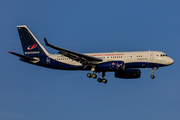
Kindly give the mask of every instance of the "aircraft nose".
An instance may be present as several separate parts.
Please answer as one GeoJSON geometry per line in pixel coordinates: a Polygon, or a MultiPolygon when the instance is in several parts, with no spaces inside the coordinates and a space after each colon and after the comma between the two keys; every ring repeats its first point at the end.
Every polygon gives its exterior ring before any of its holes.
{"type": "Polygon", "coordinates": [[[169,60],[169,64],[171,65],[175,62],[174,61],[171,57],[169,60]]]}

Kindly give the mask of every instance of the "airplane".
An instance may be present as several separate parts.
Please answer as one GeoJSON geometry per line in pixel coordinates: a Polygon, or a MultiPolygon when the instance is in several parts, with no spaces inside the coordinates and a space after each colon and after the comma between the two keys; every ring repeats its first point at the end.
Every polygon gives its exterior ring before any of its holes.
{"type": "Polygon", "coordinates": [[[140,68],[152,68],[152,73],[150,77],[153,79],[155,78],[154,74],[154,70],[156,70],[160,67],[168,66],[173,64],[174,60],[173,59],[169,57],[163,52],[159,51],[155,51],[125,52],[118,52],[96,53],[80,53],[69,50],[55,46],[49,43],[45,37],[44,39],[45,45],[51,48],[58,50],[58,54],[51,54],[47,52],[47,51],[41,44],[28,28],[26,25],[19,25],[21,26],[17,26],[24,54],[24,55],[9,51],[9,53],[10,53],[19,57],[21,61],[40,66],[48,68],[63,70],[83,70],[90,71],[92,72],[87,74],[87,77],[96,79],[97,77],[96,73],[98,73],[102,72],[102,78],[98,78],[97,81],[101,83],[107,83],[107,81],[104,77],[106,72],[114,72],[116,78],[129,79],[141,78],[141,72],[140,68]]]}

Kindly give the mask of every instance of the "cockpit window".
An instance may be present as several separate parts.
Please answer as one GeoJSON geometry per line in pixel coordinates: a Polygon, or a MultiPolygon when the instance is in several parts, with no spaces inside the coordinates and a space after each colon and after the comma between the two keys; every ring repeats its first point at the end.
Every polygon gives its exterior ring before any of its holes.
{"type": "Polygon", "coordinates": [[[161,57],[169,56],[167,54],[161,54],[161,57]]]}

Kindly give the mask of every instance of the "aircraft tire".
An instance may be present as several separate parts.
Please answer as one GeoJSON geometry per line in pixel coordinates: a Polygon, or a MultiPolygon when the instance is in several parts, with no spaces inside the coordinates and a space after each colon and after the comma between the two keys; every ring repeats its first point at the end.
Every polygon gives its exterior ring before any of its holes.
{"type": "Polygon", "coordinates": [[[156,77],[153,75],[149,76],[153,79],[156,77]]]}
{"type": "Polygon", "coordinates": [[[92,74],[92,76],[95,80],[97,77],[97,75],[96,74],[92,74]]]}
{"type": "Polygon", "coordinates": [[[91,78],[91,74],[89,73],[88,72],[87,77],[91,78]]]}
{"type": "Polygon", "coordinates": [[[105,79],[102,80],[103,83],[107,83],[107,80],[105,79]]]}
{"type": "Polygon", "coordinates": [[[99,78],[96,80],[100,83],[103,81],[101,80],[103,79],[99,78]]]}

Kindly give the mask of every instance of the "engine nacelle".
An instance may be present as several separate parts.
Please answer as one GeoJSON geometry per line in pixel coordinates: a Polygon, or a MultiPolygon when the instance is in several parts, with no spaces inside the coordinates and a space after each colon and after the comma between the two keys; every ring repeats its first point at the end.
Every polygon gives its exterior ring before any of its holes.
{"type": "Polygon", "coordinates": [[[108,62],[104,62],[97,65],[97,69],[103,71],[103,70],[106,71],[111,71],[124,70],[125,69],[125,65],[123,61],[112,61],[108,62]]]}
{"type": "Polygon", "coordinates": [[[120,78],[129,79],[136,78],[140,78],[141,74],[141,71],[138,69],[127,69],[123,71],[116,71],[115,73],[115,77],[120,78]]]}

